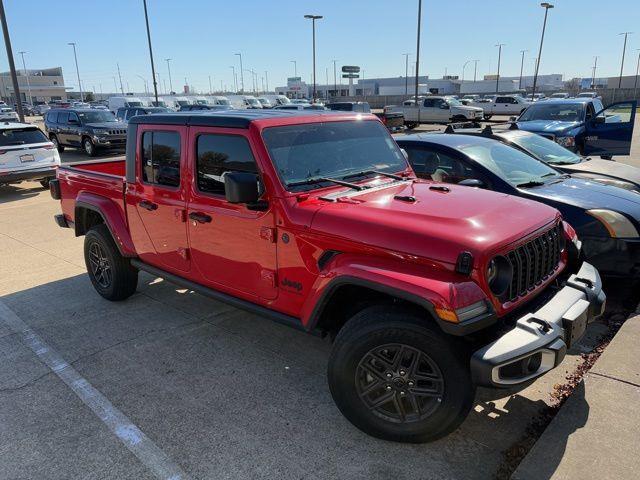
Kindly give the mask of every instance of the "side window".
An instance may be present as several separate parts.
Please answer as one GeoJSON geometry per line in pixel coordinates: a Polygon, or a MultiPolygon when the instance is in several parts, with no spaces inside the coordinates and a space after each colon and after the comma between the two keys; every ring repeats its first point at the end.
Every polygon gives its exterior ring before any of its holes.
{"type": "Polygon", "coordinates": [[[70,122],[75,121],[76,125],[80,123],[78,116],[75,112],[69,112],[68,115],[68,122],[66,123],[72,123],[70,122]]]}
{"type": "Polygon", "coordinates": [[[47,121],[52,123],[56,123],[57,121],[58,116],[58,112],[48,112],[47,117],[47,121]]]}
{"type": "Polygon", "coordinates": [[[477,172],[462,161],[448,155],[438,152],[437,155],[437,168],[430,177],[435,181],[449,183],[458,183],[463,180],[473,178],[478,178],[479,176],[477,172]]]}
{"type": "Polygon", "coordinates": [[[248,142],[243,136],[234,135],[202,134],[197,137],[196,156],[197,186],[200,192],[224,195],[225,193],[223,174],[228,171],[257,173],[256,164],[248,142]]]}
{"type": "Polygon", "coordinates": [[[180,135],[178,132],[162,131],[148,131],[143,133],[142,138],[142,175],[143,181],[147,183],[173,187],[178,187],[180,184],[180,135]]]}
{"type": "Polygon", "coordinates": [[[586,116],[586,120],[588,120],[592,119],[595,115],[596,112],[595,111],[593,104],[589,103],[588,105],[587,103],[586,116]]]}
{"type": "Polygon", "coordinates": [[[65,124],[68,123],[69,113],[70,112],[59,112],[58,115],[57,119],[57,123],[61,124],[65,124]]]}
{"type": "Polygon", "coordinates": [[[424,107],[427,107],[432,108],[435,106],[434,103],[434,99],[430,99],[428,98],[424,100],[424,107]]]}
{"type": "Polygon", "coordinates": [[[630,123],[633,110],[633,105],[631,102],[627,103],[621,103],[615,104],[606,108],[603,112],[605,117],[605,123],[630,123]]]}
{"type": "Polygon", "coordinates": [[[410,164],[418,176],[422,178],[430,178],[432,173],[434,172],[437,167],[437,160],[436,153],[423,148],[418,148],[404,147],[407,152],[410,164]]]}
{"type": "Polygon", "coordinates": [[[116,117],[121,120],[124,119],[125,111],[125,109],[123,108],[119,108],[116,113],[116,117]]]}
{"type": "Polygon", "coordinates": [[[510,99],[506,97],[497,97],[495,101],[495,103],[510,103],[510,99]]]}

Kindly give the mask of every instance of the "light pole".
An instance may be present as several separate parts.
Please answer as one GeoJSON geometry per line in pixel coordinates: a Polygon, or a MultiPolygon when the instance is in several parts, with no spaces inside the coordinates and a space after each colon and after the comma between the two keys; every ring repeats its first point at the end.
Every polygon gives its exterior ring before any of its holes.
{"type": "Polygon", "coordinates": [[[316,20],[322,19],[324,17],[320,15],[313,15],[307,14],[309,15],[304,15],[304,18],[312,20],[312,39],[313,49],[312,47],[313,53],[313,101],[317,100],[316,99],[316,54],[315,49],[316,51],[315,44],[315,24],[316,20]]]}
{"type": "Polygon", "coordinates": [[[637,99],[637,92],[638,76],[640,72],[640,49],[637,49],[638,53],[638,58],[637,62],[636,73],[634,81],[634,99],[637,99]]]}
{"type": "Polygon", "coordinates": [[[336,71],[336,64],[337,60],[334,59],[332,60],[333,64],[334,84],[334,95],[337,96],[338,96],[337,88],[336,71]]]}
{"type": "Polygon", "coordinates": [[[84,101],[81,84],[80,79],[76,49],[76,43],[74,42],[70,42],[67,44],[73,47],[73,48],[75,63],[77,73],[78,85],[80,93],[80,98],[82,103],[84,101]]]}
{"type": "Polygon", "coordinates": [[[211,96],[212,90],[212,82],[210,74],[208,77],[209,83],[209,93],[211,96]]]}
{"type": "Polygon", "coordinates": [[[522,50],[521,53],[522,54],[521,61],[521,65],[519,83],[519,90],[523,89],[522,88],[522,85],[523,69],[525,53],[529,51],[527,50],[522,50]]]}
{"type": "Polygon", "coordinates": [[[474,83],[476,82],[477,66],[479,60],[475,59],[474,62],[474,83]]]}
{"type": "Polygon", "coordinates": [[[464,82],[465,70],[466,66],[472,61],[470,59],[463,64],[462,71],[462,82],[464,82]]]}
{"type": "MultiPolygon", "coordinates": [[[[139,75],[135,75],[139,78],[142,79],[144,86],[146,96],[147,95],[149,94],[148,88],[148,84],[146,80],[143,76],[139,75]]],[[[156,101],[157,103],[157,100],[156,101]]]]}
{"type": "Polygon", "coordinates": [[[17,111],[20,122],[24,122],[24,116],[17,77],[11,45],[4,7],[2,0],[0,0],[0,20],[2,24],[3,33],[10,70],[14,93],[16,97],[17,111]]]}
{"type": "Polygon", "coordinates": [[[268,72],[269,71],[265,71],[265,76],[266,90],[268,93],[269,89],[268,72]]]}
{"type": "MultiPolygon", "coordinates": [[[[148,17],[146,0],[143,0],[144,9],[146,26],[150,59],[152,74],[153,85],[154,89],[155,105],[158,106],[158,92],[156,80],[155,75],[155,68],[154,64],[152,48],[150,32],[148,17]]],[[[146,87],[146,80],[145,83],[145,89],[148,90],[146,87]]]]}
{"type": "Polygon", "coordinates": [[[548,13],[549,9],[555,8],[553,7],[555,6],[547,2],[544,2],[539,5],[544,8],[545,12],[541,37],[539,48],[539,51],[536,63],[536,67],[534,75],[531,100],[533,101],[536,92],[537,80],[539,70],[539,66],[541,61],[541,55],[542,51],[548,13]]]}
{"type": "Polygon", "coordinates": [[[594,59],[594,65],[592,69],[592,77],[591,88],[594,89],[595,89],[596,70],[597,68],[598,56],[595,56],[594,59]]]}
{"type": "Polygon", "coordinates": [[[410,54],[411,53],[405,53],[403,54],[405,57],[405,95],[408,95],[408,58],[410,54]]]}
{"type": "MultiPolygon", "coordinates": [[[[421,22],[422,6],[422,0],[418,0],[417,30],[416,48],[415,79],[415,99],[414,97],[416,107],[418,107],[418,100],[419,86],[418,84],[419,76],[420,45],[421,22]]],[[[420,108],[417,109],[418,117],[418,123],[420,123],[420,108]]]]}
{"type": "Polygon", "coordinates": [[[501,44],[494,45],[499,48],[498,62],[497,66],[496,85],[496,92],[494,93],[498,94],[499,92],[499,83],[500,73],[501,57],[501,53],[502,47],[506,44],[499,43],[501,44]]]}
{"type": "Polygon", "coordinates": [[[120,85],[121,93],[124,97],[124,91],[121,74],[119,67],[119,63],[117,63],[117,69],[120,85]]]}
{"type": "Polygon", "coordinates": [[[243,71],[242,58],[242,54],[240,53],[236,53],[233,55],[239,56],[240,67],[241,87],[241,93],[244,93],[244,86],[243,71]]]}
{"type": "Polygon", "coordinates": [[[173,59],[169,58],[166,58],[165,60],[167,64],[168,74],[169,79],[169,83],[170,93],[174,92],[173,91],[171,74],[170,67],[170,61],[173,59]]]}
{"type": "Polygon", "coordinates": [[[621,67],[620,71],[618,88],[621,88],[622,77],[623,73],[624,64],[626,48],[627,40],[628,35],[634,33],[632,32],[623,32],[618,35],[624,35],[624,41],[622,54],[621,63],[621,67]]]}
{"type": "Polygon", "coordinates": [[[294,60],[289,61],[294,64],[294,77],[297,77],[297,62],[298,61],[294,60]]]}
{"type": "Polygon", "coordinates": [[[31,94],[29,78],[28,72],[26,68],[26,65],[24,57],[25,51],[21,51],[19,52],[22,58],[23,68],[26,80],[28,93],[29,101],[29,103],[33,106],[32,96],[31,94]]]}

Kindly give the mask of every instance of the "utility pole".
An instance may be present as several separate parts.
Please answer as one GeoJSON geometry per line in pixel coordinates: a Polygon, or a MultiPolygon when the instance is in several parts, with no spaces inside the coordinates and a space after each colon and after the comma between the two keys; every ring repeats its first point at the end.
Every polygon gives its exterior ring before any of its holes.
{"type": "Polygon", "coordinates": [[[268,72],[269,71],[265,71],[265,79],[267,93],[269,90],[268,73],[268,72]]]}
{"type": "Polygon", "coordinates": [[[472,61],[470,59],[463,64],[462,73],[462,82],[464,82],[465,73],[465,69],[467,65],[472,61]]]}
{"type": "Polygon", "coordinates": [[[320,15],[304,15],[304,18],[312,20],[312,34],[313,66],[313,100],[315,103],[316,97],[316,50],[315,43],[316,45],[315,36],[315,24],[316,20],[322,19],[324,17],[320,15]]]}
{"type": "Polygon", "coordinates": [[[420,123],[420,109],[418,104],[419,82],[419,71],[420,49],[421,20],[422,10],[422,0],[418,0],[417,30],[416,48],[415,79],[415,105],[417,109],[418,117],[418,123],[420,123]]]}
{"type": "Polygon", "coordinates": [[[75,63],[77,75],[79,92],[80,92],[80,97],[82,103],[84,100],[83,96],[82,89],[79,72],[77,57],[76,48],[76,44],[75,42],[71,42],[67,44],[73,47],[75,63]]]}
{"type": "Polygon", "coordinates": [[[329,99],[328,98],[329,81],[328,78],[328,67],[325,67],[325,77],[326,82],[325,91],[325,98],[329,99]]]}
{"type": "Polygon", "coordinates": [[[26,80],[28,93],[29,102],[33,107],[33,104],[30,86],[28,71],[27,71],[24,57],[25,51],[21,51],[19,52],[22,58],[23,68],[26,80]]]}
{"type": "Polygon", "coordinates": [[[477,66],[479,60],[475,59],[477,60],[473,60],[474,62],[474,83],[476,82],[477,66]]]}
{"type": "Polygon", "coordinates": [[[2,24],[3,33],[11,76],[14,93],[16,97],[17,112],[19,117],[20,122],[24,122],[24,115],[16,71],[13,57],[11,44],[3,2],[3,0],[0,0],[0,21],[2,24]]]}
{"type": "Polygon", "coordinates": [[[497,68],[496,83],[496,92],[494,93],[498,94],[499,92],[499,82],[500,74],[501,56],[501,52],[502,46],[506,45],[501,43],[496,45],[495,46],[499,48],[499,52],[497,68]]]}
{"type": "Polygon", "coordinates": [[[336,75],[336,64],[337,60],[334,59],[332,60],[333,64],[334,82],[334,95],[337,96],[338,96],[337,86],[336,75]]]}
{"type": "Polygon", "coordinates": [[[547,18],[549,9],[555,8],[553,7],[555,6],[547,2],[544,2],[540,4],[545,10],[543,25],[539,49],[539,52],[536,63],[536,67],[534,75],[531,100],[533,101],[536,92],[537,80],[539,70],[539,66],[541,61],[541,57],[546,26],[547,18]]]}
{"type": "Polygon", "coordinates": [[[236,56],[239,56],[240,67],[241,87],[241,93],[244,93],[244,86],[243,71],[242,58],[242,54],[240,53],[235,53],[236,56]]]}
{"type": "Polygon", "coordinates": [[[521,65],[519,83],[519,90],[523,89],[522,88],[522,87],[523,67],[524,63],[525,52],[528,52],[528,50],[522,50],[521,53],[522,54],[521,61],[521,65]]]}
{"type": "Polygon", "coordinates": [[[624,64],[626,48],[627,40],[628,35],[634,33],[632,32],[625,32],[618,34],[620,35],[624,35],[624,41],[622,54],[621,63],[621,67],[620,71],[618,88],[621,88],[622,77],[623,73],[624,64]]]}
{"type": "Polygon", "coordinates": [[[600,57],[596,56],[594,58],[594,65],[592,69],[592,77],[591,88],[595,90],[596,73],[598,58],[600,57]]]}
{"type": "Polygon", "coordinates": [[[230,67],[232,70],[234,90],[237,95],[238,91],[237,78],[235,71],[235,67],[234,66],[230,66],[230,67]]]}
{"type": "Polygon", "coordinates": [[[209,84],[209,94],[213,93],[212,92],[212,84],[211,75],[208,76],[209,84]]]}
{"type": "Polygon", "coordinates": [[[124,91],[122,82],[121,73],[119,67],[119,63],[117,63],[117,68],[120,85],[121,93],[124,97],[124,91]]]}
{"type": "Polygon", "coordinates": [[[158,95],[156,79],[155,74],[155,69],[153,57],[152,46],[150,32],[148,17],[146,0],[143,0],[145,17],[146,27],[148,40],[148,44],[151,64],[152,76],[154,90],[155,102],[156,107],[158,103],[158,95]]]}
{"type": "Polygon", "coordinates": [[[169,79],[169,83],[170,93],[174,92],[173,91],[171,74],[170,67],[170,61],[173,59],[169,58],[166,58],[165,60],[167,64],[168,74],[169,79]]]}
{"type": "Polygon", "coordinates": [[[634,99],[637,99],[637,92],[638,76],[640,72],[640,49],[637,49],[638,53],[638,58],[637,62],[636,73],[634,81],[634,99]]]}
{"type": "Polygon", "coordinates": [[[410,54],[409,53],[405,53],[403,54],[405,57],[405,95],[408,95],[408,58],[410,54]]]}

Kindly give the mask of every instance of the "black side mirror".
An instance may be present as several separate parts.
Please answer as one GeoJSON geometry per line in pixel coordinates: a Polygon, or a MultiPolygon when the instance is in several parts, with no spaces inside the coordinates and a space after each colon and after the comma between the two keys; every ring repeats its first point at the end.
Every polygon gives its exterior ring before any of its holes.
{"type": "Polygon", "coordinates": [[[485,187],[485,183],[480,180],[471,178],[472,179],[466,179],[459,182],[458,185],[474,187],[481,188],[485,187]]]}
{"type": "Polygon", "coordinates": [[[606,117],[603,115],[599,115],[601,116],[596,116],[593,120],[594,123],[598,124],[602,124],[606,123],[606,117]]]}
{"type": "Polygon", "coordinates": [[[254,204],[259,201],[260,193],[258,178],[257,174],[242,172],[228,172],[224,174],[225,193],[226,199],[229,203],[244,204],[254,204]]]}

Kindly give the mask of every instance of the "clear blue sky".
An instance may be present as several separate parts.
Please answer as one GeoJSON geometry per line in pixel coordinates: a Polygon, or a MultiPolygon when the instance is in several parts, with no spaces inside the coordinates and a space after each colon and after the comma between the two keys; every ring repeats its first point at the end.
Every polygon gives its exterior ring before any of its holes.
{"type": "MultiPolygon", "coordinates": [[[[293,59],[297,60],[299,75],[309,82],[311,75],[311,22],[302,18],[307,13],[325,15],[317,24],[317,83],[324,83],[326,67],[332,83],[332,59],[338,59],[338,65],[353,64],[362,66],[366,78],[404,75],[404,52],[415,53],[417,0],[326,0],[313,2],[298,0],[148,0],[152,38],[157,70],[163,79],[167,78],[166,58],[173,58],[171,66],[174,90],[180,90],[186,76],[190,85],[208,92],[208,75],[212,76],[215,88],[232,85],[231,65],[239,67],[234,52],[242,52],[244,67],[269,76],[269,87],[284,85],[287,76],[293,76],[293,59]]],[[[72,49],[66,42],[77,42],[81,78],[86,89],[113,91],[118,61],[124,81],[134,91],[143,91],[143,82],[137,74],[151,80],[142,0],[4,0],[17,65],[22,68],[18,51],[26,50],[27,68],[63,66],[66,85],[77,85],[72,49]]],[[[504,43],[501,75],[519,75],[521,49],[529,50],[525,58],[525,72],[531,73],[538,47],[544,11],[537,0],[472,0],[446,1],[424,0],[420,70],[435,78],[447,73],[461,75],[463,62],[479,58],[478,76],[495,72],[497,61],[496,43],[504,43]]],[[[590,76],[594,55],[599,55],[598,76],[618,75],[623,41],[618,32],[637,31],[629,37],[624,74],[634,75],[640,40],[640,0],[557,0],[549,16],[540,73],[564,73],[565,77],[590,76]]],[[[8,70],[4,48],[0,54],[0,69],[8,70]]],[[[474,74],[471,63],[466,70],[466,79],[474,74]]],[[[245,73],[245,87],[250,88],[249,74],[245,73]]]]}

